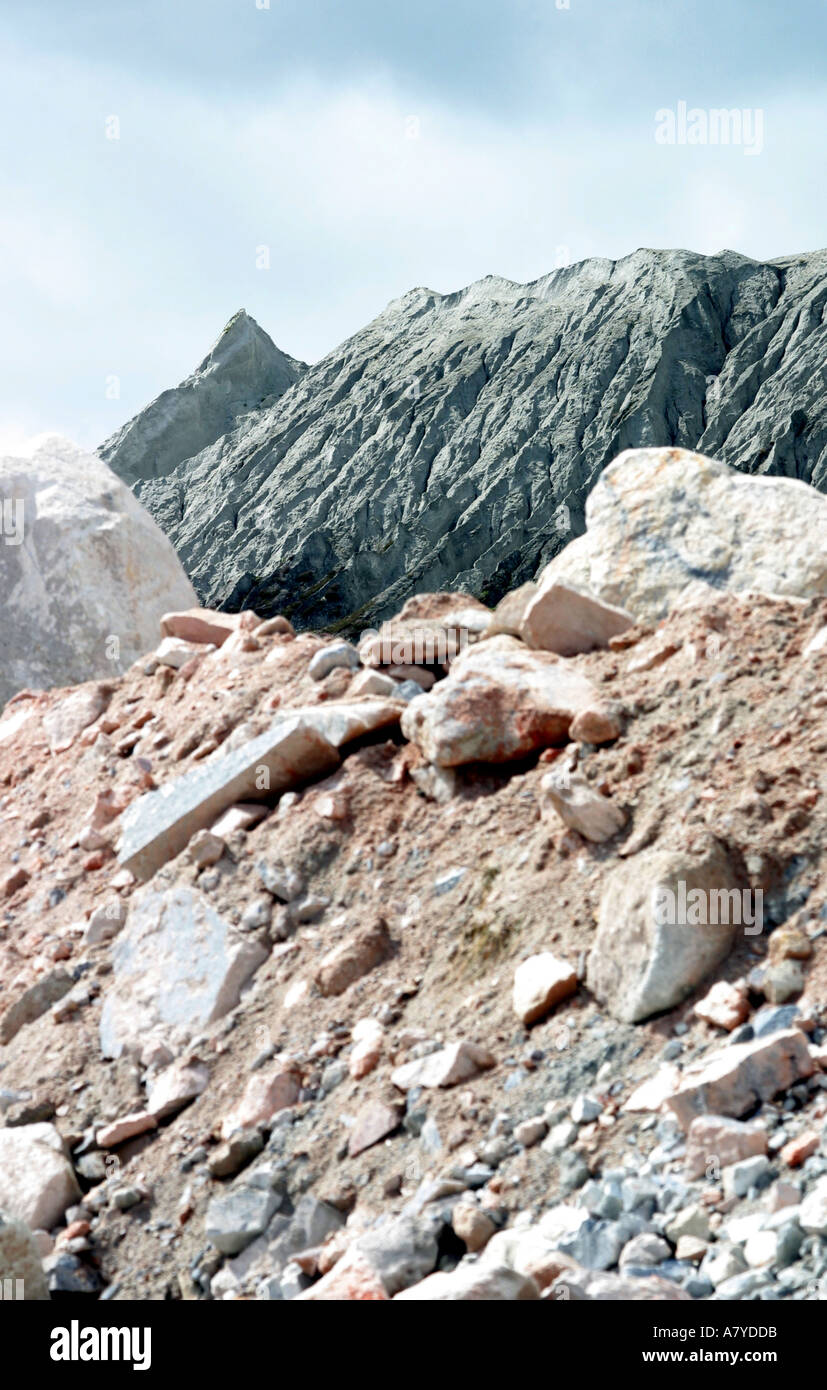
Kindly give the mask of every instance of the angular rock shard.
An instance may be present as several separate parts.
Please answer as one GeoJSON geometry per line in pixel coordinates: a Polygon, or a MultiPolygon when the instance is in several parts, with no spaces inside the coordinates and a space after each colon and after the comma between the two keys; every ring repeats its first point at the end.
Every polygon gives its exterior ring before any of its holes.
{"type": "Polygon", "coordinates": [[[119,862],[140,880],[149,879],[162,865],[182,851],[196,831],[210,826],[234,803],[269,797],[335,768],[340,760],[339,747],[365,733],[396,722],[403,706],[391,701],[364,700],[310,709],[300,709],[278,718],[270,730],[230,752],[206,761],[175,780],[133,802],[123,815],[119,862]]]}
{"type": "Polygon", "coordinates": [[[563,579],[547,576],[528,599],[519,627],[519,635],[529,646],[567,656],[608,646],[609,640],[634,625],[634,617],[624,609],[604,602],[563,579]]]}
{"type": "Polygon", "coordinates": [[[749,1112],[761,1101],[771,1100],[774,1096],[813,1074],[815,1065],[810,1055],[805,1035],[796,1028],[745,1043],[732,1045],[687,1069],[677,1092],[665,1100],[664,1105],[674,1113],[683,1128],[688,1129],[696,1116],[708,1114],[739,1117],[749,1112]]]}
{"type": "Polygon", "coordinates": [[[577,973],[575,969],[548,951],[530,957],[519,964],[515,970],[513,990],[513,1006],[516,1014],[524,1024],[529,1025],[545,1015],[559,1002],[573,993],[577,988],[577,973]]]}
{"type": "Polygon", "coordinates": [[[243,985],[268,956],[265,947],[238,932],[218,914],[204,895],[181,884],[161,891],[149,885],[133,894],[128,922],[112,948],[113,982],[106,991],[100,1026],[101,1051],[105,1057],[118,1058],[126,1047],[138,1047],[152,1031],[160,1038],[186,1040],[237,1005],[243,985]]]}
{"type": "Polygon", "coordinates": [[[677,1005],[728,954],[740,921],[741,893],[729,861],[715,841],[710,841],[698,854],[656,849],[641,854],[613,869],[601,898],[597,936],[588,960],[587,984],[598,999],[620,1021],[635,1022],[677,1005]],[[738,916],[733,906],[737,898],[738,916]]]}
{"type": "Polygon", "coordinates": [[[543,815],[562,822],[591,842],[602,843],[611,838],[621,830],[626,822],[626,814],[611,800],[596,791],[582,774],[565,767],[546,773],[541,782],[541,810],[543,815]]]}
{"type": "Polygon", "coordinates": [[[405,1091],[421,1086],[426,1088],[449,1087],[470,1079],[495,1065],[495,1059],[486,1048],[467,1042],[460,1042],[447,1045],[443,1048],[422,1058],[404,1064],[394,1070],[390,1079],[398,1089],[405,1091]]]}

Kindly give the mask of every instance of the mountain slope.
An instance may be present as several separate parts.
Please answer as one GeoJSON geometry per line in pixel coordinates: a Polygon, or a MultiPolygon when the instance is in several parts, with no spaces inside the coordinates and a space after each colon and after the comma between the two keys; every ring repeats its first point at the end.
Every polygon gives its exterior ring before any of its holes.
{"type": "MultiPolygon", "coordinates": [[[[204,603],[288,613],[300,624],[363,628],[397,608],[416,589],[464,588],[489,602],[532,575],[583,528],[583,500],[602,469],[625,447],[673,445],[695,448],[750,472],[786,474],[827,489],[827,413],[823,389],[826,343],[827,251],[761,263],[731,252],[706,257],[683,251],[641,250],[618,262],[592,259],[522,286],[493,276],[449,296],[418,288],[393,303],[368,326],[306,371],[285,358],[295,377],[277,399],[235,414],[197,407],[198,428],[189,424],[193,379],[163,396],[103,446],[103,457],[127,481],[170,536],[204,603]],[[175,424],[180,404],[187,428],[175,424]]],[[[221,395],[222,372],[202,374],[200,396],[221,395]]]]}

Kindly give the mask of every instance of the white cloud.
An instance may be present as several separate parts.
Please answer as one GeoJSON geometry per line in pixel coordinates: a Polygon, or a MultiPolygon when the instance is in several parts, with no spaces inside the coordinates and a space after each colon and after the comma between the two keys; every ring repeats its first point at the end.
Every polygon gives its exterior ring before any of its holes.
{"type": "Polygon", "coordinates": [[[813,248],[823,237],[825,194],[811,176],[820,159],[820,111],[794,95],[766,106],[766,147],[760,157],[745,159],[739,149],[664,147],[654,142],[656,104],[630,91],[623,107],[567,121],[552,113],[505,121],[494,104],[486,115],[378,79],[336,87],[299,77],[261,104],[238,89],[237,100],[214,102],[194,91],[66,60],[49,64],[25,54],[14,64],[0,108],[8,126],[34,89],[39,103],[16,128],[15,152],[0,173],[0,290],[14,329],[0,335],[0,418],[29,421],[29,431],[47,429],[58,420],[85,446],[95,445],[156,393],[192,370],[233,310],[244,305],[285,349],[299,357],[317,358],[415,284],[448,292],[491,272],[524,281],[544,274],[561,259],[624,255],[643,245],[714,251],[727,247],[760,257],[813,248]],[[114,111],[121,115],[121,140],[105,141],[103,119],[114,111]],[[256,270],[256,247],[270,247],[270,271],[256,270]],[[106,381],[116,374],[121,398],[107,398],[106,381]]]}

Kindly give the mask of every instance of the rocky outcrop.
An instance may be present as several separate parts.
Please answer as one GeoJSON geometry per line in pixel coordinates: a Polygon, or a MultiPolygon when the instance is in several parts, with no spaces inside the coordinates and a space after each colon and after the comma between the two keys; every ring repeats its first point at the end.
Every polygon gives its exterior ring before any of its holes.
{"type": "Polygon", "coordinates": [[[97,677],[118,675],[156,643],[159,618],[169,607],[190,607],[196,597],[168,539],[128,489],[100,459],[55,436],[44,442],[30,459],[7,457],[0,460],[0,588],[3,606],[0,651],[0,709],[19,690],[76,684],[97,677]]]}
{"type": "Polygon", "coordinates": [[[827,486],[827,407],[822,389],[824,303],[827,298],[827,252],[762,263],[731,252],[706,257],[683,251],[640,250],[621,260],[588,260],[523,285],[492,276],[450,295],[418,288],[389,305],[376,320],[299,375],[276,400],[259,405],[248,392],[246,413],[226,419],[224,367],[204,373],[154,403],[103,446],[103,457],[132,487],[172,539],[203,601],[213,606],[287,612],[302,627],[345,623],[354,633],[393,613],[417,589],[463,589],[492,604],[511,588],[534,577],[584,526],[584,500],[608,462],[626,448],[673,446],[698,450],[754,474],[774,474],[827,486]],[[189,425],[192,396],[200,401],[206,429],[189,425]]]}

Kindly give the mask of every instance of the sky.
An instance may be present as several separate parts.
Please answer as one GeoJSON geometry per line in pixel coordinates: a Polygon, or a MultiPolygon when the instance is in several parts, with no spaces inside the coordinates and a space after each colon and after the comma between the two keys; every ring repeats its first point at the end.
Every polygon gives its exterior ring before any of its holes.
{"type": "Polygon", "coordinates": [[[193,371],[234,311],[244,306],[285,352],[314,362],[415,285],[449,293],[489,273],[527,282],[560,265],[597,255],[619,258],[642,246],[736,251],[764,259],[827,245],[825,154],[827,3],[820,0],[389,0],[0,0],[0,453],[26,452],[34,435],[55,430],[92,449],[157,394],[193,371]]]}

